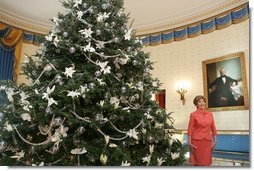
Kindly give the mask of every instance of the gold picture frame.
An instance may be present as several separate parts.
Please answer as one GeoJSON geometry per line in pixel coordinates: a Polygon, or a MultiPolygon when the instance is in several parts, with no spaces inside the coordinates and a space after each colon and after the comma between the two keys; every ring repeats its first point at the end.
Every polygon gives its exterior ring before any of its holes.
{"type": "Polygon", "coordinates": [[[249,103],[247,83],[246,74],[245,59],[244,52],[235,53],[219,57],[203,61],[202,62],[203,77],[204,95],[207,101],[207,106],[210,111],[238,110],[245,110],[249,109],[249,103]]]}

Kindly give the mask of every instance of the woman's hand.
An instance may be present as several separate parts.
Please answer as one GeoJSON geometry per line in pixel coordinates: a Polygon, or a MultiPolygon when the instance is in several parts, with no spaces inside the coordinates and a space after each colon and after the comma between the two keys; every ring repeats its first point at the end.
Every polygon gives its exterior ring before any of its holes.
{"type": "Polygon", "coordinates": [[[193,152],[195,151],[193,150],[198,148],[194,145],[190,143],[189,142],[189,146],[192,153],[193,152]]]}
{"type": "Polygon", "coordinates": [[[214,150],[217,144],[217,141],[215,141],[212,145],[212,152],[214,150]]]}

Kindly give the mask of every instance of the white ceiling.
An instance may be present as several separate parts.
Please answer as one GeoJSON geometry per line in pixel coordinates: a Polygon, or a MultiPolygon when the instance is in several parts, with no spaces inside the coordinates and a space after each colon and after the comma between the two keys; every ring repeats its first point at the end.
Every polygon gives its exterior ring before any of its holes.
{"type": "MultiPolygon", "coordinates": [[[[194,16],[223,5],[238,1],[242,3],[248,2],[248,0],[125,0],[125,9],[126,13],[130,13],[130,20],[134,19],[133,28],[136,29],[147,27],[154,26],[179,20],[187,17],[194,16]]],[[[14,18],[25,21],[40,24],[46,26],[52,26],[51,19],[56,16],[57,12],[64,12],[65,10],[62,6],[59,0],[0,0],[0,15],[2,14],[14,17],[14,18]]]]}

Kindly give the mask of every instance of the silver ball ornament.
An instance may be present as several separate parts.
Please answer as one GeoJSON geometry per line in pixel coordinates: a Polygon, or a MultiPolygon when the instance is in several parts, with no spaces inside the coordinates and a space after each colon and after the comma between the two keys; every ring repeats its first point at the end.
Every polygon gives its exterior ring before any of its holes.
{"type": "Polygon", "coordinates": [[[60,126],[62,123],[63,122],[61,117],[56,117],[55,119],[54,117],[53,126],[60,126]]]}
{"type": "Polygon", "coordinates": [[[69,33],[68,35],[68,32],[63,32],[63,37],[66,37],[64,38],[68,37],[69,33]]]}
{"type": "Polygon", "coordinates": [[[7,142],[3,140],[0,140],[0,152],[3,152],[7,147],[7,142]]]}
{"type": "Polygon", "coordinates": [[[73,47],[72,46],[69,50],[70,53],[72,54],[76,52],[76,49],[73,47]]]}
{"type": "Polygon", "coordinates": [[[95,114],[94,119],[97,121],[99,121],[103,119],[103,115],[99,113],[97,114],[95,114]]]}
{"type": "Polygon", "coordinates": [[[102,6],[102,9],[106,10],[108,7],[108,5],[106,4],[102,4],[101,8],[102,6]]]}
{"type": "Polygon", "coordinates": [[[89,88],[93,89],[95,86],[95,84],[94,83],[90,83],[89,86],[89,88]]]}
{"type": "Polygon", "coordinates": [[[127,50],[129,52],[133,49],[130,47],[128,47],[127,50]]]}
{"type": "Polygon", "coordinates": [[[101,35],[101,30],[97,29],[99,30],[96,30],[96,35],[101,35]]]}
{"type": "Polygon", "coordinates": [[[79,134],[83,134],[85,131],[85,127],[84,126],[80,126],[77,130],[79,134]]]}
{"type": "Polygon", "coordinates": [[[121,73],[117,73],[116,76],[116,77],[120,79],[122,76],[122,74],[121,73]]]}
{"type": "Polygon", "coordinates": [[[3,113],[0,112],[0,120],[2,120],[4,116],[3,113]]]}
{"type": "Polygon", "coordinates": [[[117,37],[113,39],[115,40],[114,41],[117,43],[119,42],[119,38],[117,37]]]}
{"type": "Polygon", "coordinates": [[[153,143],[154,142],[154,138],[153,137],[149,135],[147,138],[148,143],[153,143]]]}
{"type": "Polygon", "coordinates": [[[101,76],[101,72],[100,71],[96,71],[95,74],[96,77],[100,77],[101,76]]]}
{"type": "Polygon", "coordinates": [[[132,62],[134,66],[138,65],[138,61],[134,60],[132,61],[134,62],[132,62]]]}
{"type": "Polygon", "coordinates": [[[113,21],[111,24],[112,27],[113,25],[113,27],[117,24],[113,21]]]}
{"type": "Polygon", "coordinates": [[[122,87],[121,90],[122,93],[126,93],[127,92],[127,88],[126,87],[122,87]]]}
{"type": "Polygon", "coordinates": [[[91,14],[93,14],[94,13],[94,9],[92,8],[91,8],[87,11],[91,14]]]}

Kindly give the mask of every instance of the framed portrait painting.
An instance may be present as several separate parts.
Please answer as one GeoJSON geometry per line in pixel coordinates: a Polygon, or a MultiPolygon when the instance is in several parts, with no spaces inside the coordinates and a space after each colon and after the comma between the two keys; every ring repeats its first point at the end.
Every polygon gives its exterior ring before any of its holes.
{"type": "Polygon", "coordinates": [[[249,108],[249,100],[248,95],[245,63],[245,59],[244,52],[240,52],[231,54],[216,58],[207,60],[202,62],[203,75],[204,95],[207,100],[207,106],[210,111],[235,110],[244,110],[249,108]]]}

